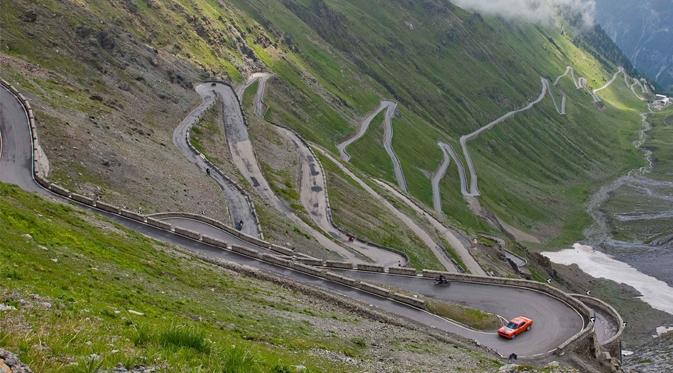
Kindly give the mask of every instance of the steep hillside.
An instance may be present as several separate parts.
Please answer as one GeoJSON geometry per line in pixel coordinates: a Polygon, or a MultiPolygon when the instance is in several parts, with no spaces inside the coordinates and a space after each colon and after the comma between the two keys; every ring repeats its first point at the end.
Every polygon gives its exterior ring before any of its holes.
{"type": "MultiPolygon", "coordinates": [[[[268,117],[296,128],[309,139],[330,148],[350,135],[343,118],[362,116],[375,108],[379,99],[393,99],[399,102],[398,115],[394,120],[393,146],[401,162],[411,194],[427,206],[432,206],[430,175],[441,162],[442,154],[437,141],[449,142],[460,151],[457,139],[509,111],[523,106],[540,92],[540,75],[553,81],[569,64],[595,88],[607,81],[617,66],[610,66],[607,58],[596,60],[589,51],[574,44],[575,37],[557,30],[528,25],[520,25],[467,13],[444,1],[397,2],[389,5],[355,1],[311,1],[303,3],[289,2],[284,6],[258,1],[240,1],[241,7],[271,29],[283,30],[294,42],[292,58],[264,60],[282,79],[292,85],[296,92],[270,90],[268,117]]],[[[583,197],[593,184],[610,177],[637,161],[635,152],[624,145],[638,126],[637,116],[613,109],[596,110],[587,93],[570,88],[570,83],[562,79],[561,84],[572,108],[567,116],[561,116],[554,109],[549,97],[528,113],[514,118],[481,137],[472,145],[483,203],[505,220],[547,239],[561,237],[560,243],[581,237],[578,220],[586,220],[581,205],[583,197]]],[[[376,121],[361,142],[353,144],[351,162],[372,175],[394,182],[391,163],[382,145],[382,135],[376,121]]],[[[488,230],[482,223],[470,219],[471,213],[462,199],[456,169],[451,167],[442,188],[442,198],[448,218],[455,224],[469,230],[488,230]]]]}
{"type": "MultiPolygon", "coordinates": [[[[187,212],[167,221],[198,225],[193,232],[174,230],[179,238],[225,233],[227,249],[284,252],[293,262],[276,273],[313,284],[316,268],[297,265],[331,259],[353,263],[412,267],[552,282],[551,286],[582,294],[593,287],[604,299],[613,299],[630,323],[627,343],[641,343],[655,324],[671,320],[636,298],[635,290],[579,274],[576,267],[558,269],[535,250],[563,248],[584,238],[593,216],[586,204],[599,188],[646,163],[637,144],[649,93],[630,74],[636,73],[600,28],[584,29],[561,20],[545,26],[467,12],[446,0],[114,0],[90,2],[78,0],[18,0],[3,4],[0,19],[0,75],[27,96],[36,114],[39,139],[51,164],[48,179],[76,192],[140,213],[187,212]],[[280,248],[203,220],[203,215],[242,229],[236,210],[246,210],[246,228],[280,248]]],[[[63,371],[143,365],[169,370],[310,371],[492,371],[499,365],[486,355],[412,330],[372,320],[372,312],[340,303],[285,280],[242,276],[212,265],[78,210],[47,202],[0,184],[0,255],[10,260],[0,263],[0,302],[8,312],[0,317],[0,347],[7,347],[36,369],[63,371]]],[[[542,301],[536,317],[552,319],[537,337],[554,348],[578,331],[592,329],[587,308],[560,303],[554,291],[554,306],[542,301]]],[[[456,299],[465,293],[495,306],[490,312],[509,317],[496,306],[508,302],[516,313],[545,294],[536,290],[532,299],[503,296],[502,282],[482,294],[468,276],[464,293],[447,291],[456,299]]],[[[652,139],[646,145],[657,149],[659,171],[668,170],[667,141],[652,139]]],[[[481,332],[479,344],[496,341],[506,355],[527,343],[513,344],[481,332]]],[[[655,116],[653,132],[667,136],[670,117],[655,116]]],[[[438,289],[427,276],[401,279],[423,281],[422,294],[438,289]]],[[[22,108],[7,94],[14,107],[16,123],[23,123],[22,108]]],[[[548,351],[546,344],[529,343],[528,350],[548,351]]],[[[450,320],[437,319],[439,325],[464,330],[450,320]]],[[[419,298],[392,294],[399,299],[418,305],[419,298]]],[[[435,317],[420,309],[403,315],[435,317]]],[[[628,233],[639,238],[647,236],[637,226],[628,233]]],[[[29,161],[16,167],[30,176],[29,161]]],[[[336,284],[346,279],[331,276],[325,283],[336,284]]],[[[607,320],[608,336],[618,332],[607,320]]]]}
{"type": "Polygon", "coordinates": [[[304,372],[331,371],[394,371],[405,370],[432,371],[462,369],[475,372],[492,370],[499,365],[486,356],[461,346],[439,341],[420,332],[381,322],[319,297],[296,291],[284,284],[265,281],[197,260],[187,253],[146,238],[111,222],[73,208],[51,202],[0,183],[0,256],[0,347],[14,352],[36,372],[94,372],[118,367],[143,371],[304,372]]]}
{"type": "Polygon", "coordinates": [[[667,0],[628,0],[616,2],[609,0],[598,0],[597,5],[597,20],[620,48],[624,51],[636,68],[653,80],[657,82],[661,88],[671,92],[673,88],[673,31],[671,23],[673,16],[673,9],[667,0]]]}
{"type": "MultiPolygon", "coordinates": [[[[252,70],[269,69],[277,76],[268,89],[266,119],[295,128],[304,138],[334,152],[337,144],[354,134],[356,123],[386,98],[398,102],[390,147],[400,163],[411,196],[431,211],[433,204],[431,177],[444,158],[438,141],[453,146],[461,164],[474,163],[481,205],[507,223],[531,234],[547,245],[567,244],[579,238],[588,218],[582,205],[590,189],[638,163],[637,152],[628,145],[639,125],[637,113],[624,105],[593,105],[591,96],[565,79],[549,89],[553,95],[567,94],[567,115],[560,115],[549,94],[537,105],[469,141],[469,159],[464,158],[459,139],[508,112],[525,106],[541,93],[541,76],[551,83],[571,65],[577,75],[585,77],[590,88],[602,86],[617,68],[600,48],[590,48],[575,30],[516,23],[466,12],[444,0],[377,2],[358,0],[328,0],[292,1],[238,0],[228,3],[202,0],[169,2],[135,1],[97,3],[65,2],[13,2],[3,14],[3,76],[26,91],[37,107],[54,179],[77,190],[105,196],[114,202],[151,211],[180,210],[199,212],[228,222],[226,203],[211,203],[217,187],[175,150],[169,139],[176,122],[198,101],[191,89],[194,83],[214,75],[238,83],[252,70]],[[63,22],[69,25],[63,32],[52,32],[63,22]]],[[[497,234],[497,229],[478,216],[473,198],[464,199],[455,161],[439,185],[443,220],[472,234],[485,231],[497,234]]],[[[351,164],[367,174],[397,184],[390,155],[383,145],[381,120],[377,118],[361,140],[353,144],[351,164]]],[[[271,230],[270,237],[307,246],[285,234],[298,229],[283,222],[271,230]]],[[[254,199],[262,214],[274,219],[274,211],[264,200],[254,199]]],[[[383,237],[381,229],[369,233],[370,237],[383,237]]],[[[254,140],[264,149],[263,135],[254,140]]],[[[344,211],[357,206],[334,206],[344,211]]]]}

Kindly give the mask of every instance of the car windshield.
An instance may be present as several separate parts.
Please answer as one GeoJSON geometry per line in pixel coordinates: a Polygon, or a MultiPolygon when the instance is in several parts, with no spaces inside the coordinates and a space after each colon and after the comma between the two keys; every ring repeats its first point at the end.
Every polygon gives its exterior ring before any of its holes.
{"type": "Polygon", "coordinates": [[[513,322],[509,322],[506,327],[510,329],[516,329],[518,326],[519,325],[513,322]]]}

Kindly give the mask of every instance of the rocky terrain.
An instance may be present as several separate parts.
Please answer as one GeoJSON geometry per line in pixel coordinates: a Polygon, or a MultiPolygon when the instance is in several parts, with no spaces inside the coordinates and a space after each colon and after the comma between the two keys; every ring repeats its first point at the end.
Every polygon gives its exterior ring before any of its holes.
{"type": "Polygon", "coordinates": [[[668,371],[673,365],[673,334],[667,333],[652,339],[649,343],[642,346],[628,356],[624,357],[624,371],[631,373],[655,373],[668,371]]]}
{"type": "Polygon", "coordinates": [[[0,372],[5,373],[32,373],[32,370],[24,364],[12,353],[4,349],[0,348],[0,372]]]}

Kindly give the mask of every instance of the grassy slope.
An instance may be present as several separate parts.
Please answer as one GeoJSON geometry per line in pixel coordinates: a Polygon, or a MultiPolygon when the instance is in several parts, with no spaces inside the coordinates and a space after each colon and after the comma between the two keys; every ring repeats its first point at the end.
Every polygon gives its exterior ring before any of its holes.
{"type": "MultiPolygon", "coordinates": [[[[323,369],[333,369],[337,366],[311,357],[305,351],[315,345],[322,345],[328,349],[351,349],[357,355],[358,346],[320,335],[303,323],[286,319],[279,325],[276,312],[301,313],[311,311],[293,303],[291,293],[267,284],[258,284],[175,254],[139,235],[104,222],[86,223],[80,213],[68,207],[44,202],[37,197],[20,192],[3,184],[0,188],[0,214],[3,242],[0,248],[3,257],[2,282],[3,301],[18,306],[19,312],[3,314],[0,344],[20,353],[24,361],[38,371],[82,370],[91,354],[100,354],[102,367],[110,367],[121,361],[128,366],[139,364],[156,364],[178,370],[199,366],[208,371],[226,369],[229,360],[247,356],[245,366],[238,367],[247,371],[304,362],[310,366],[323,369]],[[49,310],[12,303],[12,299],[29,298],[29,294],[37,294],[52,303],[49,310]],[[37,332],[27,334],[22,332],[27,326],[37,332]],[[68,365],[72,362],[79,363],[79,369],[68,365]],[[128,310],[142,312],[144,316],[135,315],[128,310]],[[256,317],[249,317],[254,308],[256,317]]],[[[334,316],[317,311],[316,316],[329,318],[334,316]]]]}
{"type": "MultiPolygon", "coordinates": [[[[363,369],[357,366],[344,365],[341,358],[328,359],[313,351],[327,351],[330,356],[350,356],[362,363],[371,358],[369,327],[381,331],[382,326],[316,299],[267,282],[251,279],[196,260],[109,222],[95,220],[89,215],[67,206],[48,202],[1,183],[0,188],[0,254],[4,259],[0,266],[0,303],[16,307],[15,311],[3,311],[0,321],[0,346],[14,351],[36,371],[58,371],[91,372],[121,363],[128,367],[143,365],[171,371],[289,372],[293,365],[305,365],[308,371],[350,371],[363,369]]],[[[491,367],[492,362],[453,346],[446,346],[451,352],[422,348],[420,352],[413,347],[431,346],[431,339],[411,336],[408,331],[391,330],[391,334],[377,337],[376,343],[385,347],[386,354],[406,352],[407,357],[432,353],[451,354],[456,361],[473,366],[476,372],[491,367]]]]}
{"type": "MultiPolygon", "coordinates": [[[[343,119],[334,119],[334,113],[351,120],[374,107],[380,98],[391,98],[399,101],[402,118],[396,119],[394,144],[414,196],[429,205],[431,201],[430,182],[423,172],[433,169],[442,157],[435,141],[455,139],[514,108],[522,106],[540,91],[539,75],[554,78],[562,73],[566,65],[572,65],[597,88],[612,74],[589,54],[573,45],[569,36],[534,26],[516,25],[468,14],[441,1],[380,3],[367,1],[312,1],[273,3],[262,0],[238,0],[239,6],[261,23],[287,32],[294,51],[285,59],[268,58],[267,64],[297,92],[281,92],[270,99],[270,116],[296,128],[309,138],[329,148],[353,132],[344,131],[343,119]],[[286,108],[281,103],[283,94],[300,97],[298,108],[286,108]],[[320,95],[307,93],[313,85],[307,76],[315,78],[327,94],[320,95]]],[[[566,243],[577,237],[586,218],[580,207],[587,193],[597,182],[613,176],[634,163],[634,153],[614,144],[626,144],[638,123],[624,105],[598,113],[585,96],[565,84],[571,113],[564,119],[550,109],[551,102],[546,102],[539,108],[506,124],[513,131],[495,130],[472,144],[472,152],[481,177],[484,202],[506,220],[532,230],[555,243],[566,243]],[[542,128],[536,123],[551,123],[542,128]],[[552,167],[557,175],[547,172],[552,167]]],[[[390,163],[385,165],[382,149],[373,148],[380,134],[373,122],[372,131],[363,141],[359,162],[371,174],[393,181],[390,163]]],[[[455,192],[446,197],[448,218],[471,230],[483,230],[481,223],[467,217],[467,209],[450,207],[462,203],[455,192]]],[[[358,150],[356,145],[352,152],[357,158],[358,150]]]]}
{"type": "MultiPolygon", "coordinates": [[[[539,91],[539,75],[554,77],[570,63],[596,87],[610,76],[594,58],[572,44],[570,37],[532,25],[516,25],[467,13],[442,0],[383,3],[360,0],[322,0],[300,1],[238,0],[223,6],[208,0],[151,5],[140,1],[121,4],[99,3],[68,7],[45,0],[43,6],[57,13],[69,13],[67,20],[73,28],[84,25],[95,30],[109,31],[119,39],[118,30],[129,29],[130,44],[142,47],[143,43],[175,57],[192,80],[196,75],[225,74],[235,81],[241,80],[241,71],[261,62],[274,71],[283,82],[270,89],[268,118],[294,127],[308,139],[330,149],[352,133],[355,120],[385,98],[398,100],[401,117],[395,119],[395,147],[414,197],[430,207],[431,191],[428,172],[434,170],[442,157],[436,141],[451,141],[514,108],[520,107],[539,91]],[[115,23],[96,24],[99,19],[115,19],[115,23]],[[244,53],[246,47],[254,51],[255,56],[244,53]]],[[[507,221],[562,244],[576,238],[586,218],[579,207],[591,186],[631,165],[633,156],[610,144],[625,144],[634,126],[623,101],[612,110],[598,112],[565,82],[570,93],[568,118],[561,118],[551,110],[548,102],[507,124],[487,134],[471,144],[487,206],[507,221]],[[548,174],[552,166],[557,175],[548,174]],[[616,126],[620,131],[605,131],[616,126]],[[564,153],[572,142],[571,152],[564,153]],[[535,123],[551,123],[542,127],[535,123]]],[[[13,9],[13,17],[4,17],[10,31],[7,48],[12,55],[34,61],[48,61],[44,67],[71,76],[83,76],[78,60],[91,56],[53,56],[51,49],[32,44],[20,31],[27,26],[15,20],[20,11],[13,9]]],[[[394,182],[391,165],[380,145],[380,127],[376,122],[362,143],[353,145],[354,162],[370,174],[394,182]]],[[[489,229],[471,215],[458,192],[454,166],[442,184],[445,212],[450,222],[472,233],[489,229]]],[[[111,182],[106,175],[87,175],[86,169],[70,173],[56,161],[55,176],[86,179],[90,185],[111,182]]],[[[68,35],[64,50],[78,49],[75,36],[68,35]]],[[[134,74],[113,70],[115,74],[134,84],[134,74]]],[[[117,93],[107,83],[95,88],[117,93]]],[[[62,103],[53,101],[48,105],[58,108],[62,103]]],[[[94,87],[93,82],[85,81],[82,86],[94,87]]]]}
{"type": "MultiPolygon", "coordinates": [[[[354,121],[384,98],[398,100],[401,117],[396,119],[394,144],[414,197],[430,206],[431,194],[428,174],[442,158],[436,140],[451,141],[514,108],[522,106],[539,91],[539,75],[553,78],[571,63],[595,88],[610,77],[604,66],[587,53],[573,45],[569,36],[531,25],[517,25],[464,12],[444,0],[402,1],[383,3],[360,0],[313,0],[299,1],[239,0],[223,5],[210,0],[180,1],[170,4],[135,1],[122,3],[61,3],[44,0],[39,6],[64,16],[72,30],[83,25],[93,30],[88,38],[95,41],[100,30],[113,35],[118,43],[131,47],[131,68],[124,69],[124,56],[118,51],[105,56],[114,63],[101,68],[137,90],[156,91],[158,87],[137,83],[135,76],[153,69],[133,63],[149,58],[136,50],[157,48],[161,56],[170,56],[188,80],[208,75],[226,75],[235,82],[241,79],[241,72],[263,63],[282,79],[281,89],[270,90],[268,118],[297,128],[307,139],[333,150],[335,144],[352,134],[354,121]]],[[[617,106],[599,113],[588,103],[586,95],[576,92],[565,83],[571,109],[567,118],[560,118],[547,103],[472,142],[472,152],[480,177],[484,204],[508,221],[551,240],[551,245],[568,243],[577,237],[587,219],[580,207],[591,187],[633,165],[634,154],[623,149],[635,127],[629,101],[607,98],[617,106]]],[[[92,107],[76,107],[87,99],[61,100],[65,97],[77,97],[87,90],[120,96],[115,82],[97,81],[88,70],[100,53],[76,54],[72,51],[84,49],[76,33],[48,34],[38,27],[38,44],[21,31],[31,27],[16,20],[26,4],[19,2],[1,19],[9,34],[3,47],[7,54],[42,63],[44,67],[80,82],[69,90],[44,78],[32,86],[32,94],[41,95],[39,87],[46,87],[47,107],[90,112],[92,107]],[[66,53],[56,53],[46,40],[56,41],[66,53]]],[[[458,194],[454,166],[442,186],[447,219],[471,233],[488,229],[471,215],[458,194]]],[[[373,140],[381,136],[373,130],[363,141],[365,153],[354,155],[365,171],[393,182],[390,163],[373,140]]],[[[102,175],[92,164],[80,168],[57,159],[54,175],[84,181],[86,185],[113,184],[116,175],[102,175]]],[[[151,124],[168,115],[158,110],[138,114],[151,124]]],[[[57,129],[65,128],[67,121],[44,112],[43,117],[57,129]]],[[[142,194],[116,191],[126,187],[120,184],[112,187],[116,197],[142,194]]],[[[94,102],[98,110],[118,114],[127,108],[106,109],[94,102]]],[[[58,149],[46,147],[48,155],[60,154],[58,149]]]]}
{"type": "Polygon", "coordinates": [[[655,153],[655,165],[651,176],[654,178],[665,178],[662,176],[670,176],[673,172],[673,153],[667,150],[673,146],[670,139],[673,139],[673,108],[669,108],[661,112],[649,116],[649,120],[652,125],[652,130],[648,133],[649,141],[644,145],[655,153]]]}

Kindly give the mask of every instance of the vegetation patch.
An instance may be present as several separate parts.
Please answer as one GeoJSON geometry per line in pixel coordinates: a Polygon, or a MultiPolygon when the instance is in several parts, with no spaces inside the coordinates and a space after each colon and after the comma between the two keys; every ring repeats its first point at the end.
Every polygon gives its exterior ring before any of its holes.
{"type": "Polygon", "coordinates": [[[309,316],[298,294],[274,285],[238,276],[165,247],[138,234],[65,205],[52,203],[8,185],[0,184],[0,257],[0,303],[12,308],[0,314],[0,346],[14,352],[35,371],[92,371],[111,368],[120,363],[128,368],[141,365],[172,371],[191,371],[197,367],[204,371],[251,372],[285,371],[296,365],[306,366],[309,371],[343,371],[341,363],[315,356],[310,349],[319,348],[344,356],[362,356],[363,344],[320,331],[305,319],[335,321],[340,315],[313,307],[309,316]]]}
{"type": "Polygon", "coordinates": [[[502,325],[501,320],[494,314],[482,311],[478,309],[472,308],[457,304],[452,304],[435,301],[433,300],[426,303],[427,310],[432,313],[444,318],[452,320],[477,330],[489,331],[493,331],[502,325]]]}

